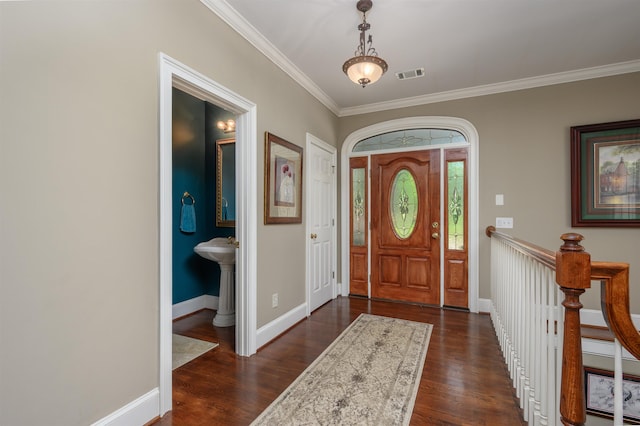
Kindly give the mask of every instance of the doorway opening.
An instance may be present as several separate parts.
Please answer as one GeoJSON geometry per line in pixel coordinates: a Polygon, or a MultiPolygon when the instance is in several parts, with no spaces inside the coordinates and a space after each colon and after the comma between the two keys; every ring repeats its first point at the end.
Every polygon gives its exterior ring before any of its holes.
{"type": "MultiPolygon", "coordinates": [[[[460,273],[460,259],[451,259],[445,248],[448,244],[441,244],[427,256],[427,249],[440,238],[441,226],[448,225],[444,214],[445,194],[446,179],[440,181],[438,200],[433,203],[439,203],[438,212],[433,212],[431,216],[445,218],[441,221],[423,217],[420,237],[428,234],[430,241],[424,241],[419,245],[424,251],[420,256],[396,250],[403,246],[407,247],[413,228],[407,227],[407,235],[403,235],[404,230],[394,225],[393,212],[388,209],[390,200],[386,200],[384,211],[391,219],[385,228],[388,232],[388,241],[383,242],[384,248],[374,246],[380,242],[380,234],[376,236],[378,243],[368,240],[369,226],[376,229],[370,221],[376,220],[369,214],[376,205],[368,200],[360,208],[363,214],[352,214],[352,184],[359,179],[364,182],[364,190],[380,196],[380,188],[369,188],[369,176],[365,169],[377,154],[381,157],[389,153],[394,153],[394,157],[405,155],[409,162],[413,162],[411,152],[417,153],[430,151],[440,153],[423,164],[435,165],[438,159],[443,166],[451,164],[446,152],[460,148],[465,154],[465,174],[467,181],[466,233],[469,238],[464,248],[468,261],[468,289],[465,293],[465,301],[470,312],[478,312],[478,166],[477,155],[478,135],[473,125],[466,120],[452,117],[411,117],[380,123],[355,131],[346,138],[342,146],[341,217],[345,230],[342,234],[342,295],[351,294],[350,280],[353,275],[356,279],[351,285],[357,285],[361,294],[372,295],[372,279],[387,283],[390,290],[406,281],[407,286],[437,295],[425,303],[443,306],[449,289],[443,288],[444,274],[460,273]],[[450,141],[439,140],[431,135],[418,142],[403,138],[398,142],[394,140],[376,140],[377,136],[416,129],[434,130],[455,135],[450,141]],[[435,269],[440,289],[427,288],[434,280],[433,273],[435,269]],[[361,249],[353,251],[352,242],[357,238],[361,249]],[[379,273],[384,269],[386,276],[380,277],[379,273]]],[[[390,162],[389,182],[385,183],[391,191],[396,178],[405,174],[409,176],[401,182],[410,182],[410,166],[396,167],[390,162]]],[[[407,205],[397,217],[406,220],[405,216],[411,212],[411,206],[407,205]]],[[[438,191],[426,191],[424,195],[438,191]]],[[[377,296],[381,297],[398,298],[393,296],[377,296]]],[[[371,178],[371,184],[378,182],[371,178]]]]}
{"type": "Polygon", "coordinates": [[[159,379],[160,417],[172,408],[172,231],[174,224],[172,218],[172,113],[172,92],[175,88],[218,106],[236,115],[236,238],[239,243],[236,255],[236,353],[243,356],[250,356],[256,352],[256,275],[257,255],[256,251],[257,231],[257,161],[254,147],[257,143],[256,105],[194,70],[160,52],[159,57],[160,80],[159,95],[159,220],[159,379]]]}

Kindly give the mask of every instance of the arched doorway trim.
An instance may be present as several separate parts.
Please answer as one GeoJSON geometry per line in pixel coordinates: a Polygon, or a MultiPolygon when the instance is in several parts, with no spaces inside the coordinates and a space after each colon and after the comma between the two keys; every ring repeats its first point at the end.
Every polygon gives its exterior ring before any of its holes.
{"type": "Polygon", "coordinates": [[[471,312],[478,312],[479,296],[479,203],[478,194],[479,190],[478,179],[479,174],[478,165],[479,135],[474,126],[468,121],[462,118],[441,116],[417,116],[392,120],[378,123],[356,130],[346,137],[343,143],[341,153],[341,222],[342,226],[341,239],[341,294],[346,297],[349,293],[348,283],[349,271],[349,209],[349,159],[352,155],[353,147],[361,140],[384,133],[412,128],[435,128],[456,130],[463,134],[469,143],[469,272],[469,308],[471,312]]]}

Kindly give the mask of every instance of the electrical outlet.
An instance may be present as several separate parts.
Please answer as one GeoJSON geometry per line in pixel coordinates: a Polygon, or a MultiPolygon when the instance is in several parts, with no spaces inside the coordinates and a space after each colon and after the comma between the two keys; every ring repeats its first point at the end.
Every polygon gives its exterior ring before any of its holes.
{"type": "Polygon", "coordinates": [[[274,293],[272,296],[272,308],[274,308],[278,307],[278,293],[274,293]]]}
{"type": "Polygon", "coordinates": [[[513,218],[511,217],[496,217],[496,228],[513,228],[513,218]]]}

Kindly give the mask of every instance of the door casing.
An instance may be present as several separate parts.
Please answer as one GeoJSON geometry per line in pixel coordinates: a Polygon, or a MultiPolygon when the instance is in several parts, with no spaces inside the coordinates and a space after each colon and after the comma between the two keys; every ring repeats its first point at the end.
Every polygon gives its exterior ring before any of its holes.
{"type": "MultiPolygon", "coordinates": [[[[464,135],[468,143],[463,145],[468,148],[469,162],[468,172],[469,176],[468,194],[469,212],[469,260],[469,311],[478,313],[479,309],[479,273],[478,269],[479,249],[478,156],[478,149],[479,137],[476,129],[470,122],[462,118],[437,116],[418,116],[387,121],[371,125],[355,131],[346,137],[341,149],[341,221],[343,228],[341,235],[341,279],[343,283],[340,290],[342,295],[348,296],[349,292],[348,286],[349,266],[349,159],[352,155],[353,147],[361,140],[384,133],[411,128],[435,128],[456,130],[464,135]]],[[[376,151],[376,153],[391,152],[416,151],[416,147],[391,151],[376,151]]],[[[458,145],[443,145],[442,148],[453,148],[458,145]]],[[[441,264],[440,270],[442,275],[444,269],[441,264]]]]}
{"type": "Polygon", "coordinates": [[[257,273],[257,155],[254,148],[257,144],[257,116],[255,104],[163,53],[159,53],[159,202],[159,397],[160,417],[172,409],[172,213],[172,170],[172,88],[177,87],[197,97],[207,100],[236,114],[236,201],[237,205],[236,236],[240,243],[237,253],[236,278],[237,285],[236,302],[236,352],[240,355],[249,356],[255,353],[257,348],[257,273]]]}

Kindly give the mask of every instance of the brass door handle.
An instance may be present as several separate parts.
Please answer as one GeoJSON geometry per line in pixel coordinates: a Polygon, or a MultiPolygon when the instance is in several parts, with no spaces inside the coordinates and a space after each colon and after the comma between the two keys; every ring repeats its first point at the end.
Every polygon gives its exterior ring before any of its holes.
{"type": "Polygon", "coordinates": [[[310,235],[311,239],[315,239],[317,238],[317,234],[313,233],[310,235]]]}
{"type": "Polygon", "coordinates": [[[431,235],[433,239],[438,239],[439,237],[439,233],[437,232],[433,232],[435,233],[431,233],[433,234],[431,235]]]}

